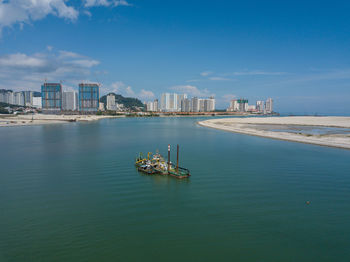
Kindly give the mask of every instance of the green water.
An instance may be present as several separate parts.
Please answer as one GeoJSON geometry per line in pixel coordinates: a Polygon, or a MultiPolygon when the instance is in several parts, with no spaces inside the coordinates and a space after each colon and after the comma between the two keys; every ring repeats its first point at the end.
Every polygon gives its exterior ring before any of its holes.
{"type": "Polygon", "coordinates": [[[103,120],[93,123],[74,123],[58,125],[0,128],[0,261],[282,261],[350,261],[350,151],[269,139],[230,133],[198,126],[195,118],[130,118],[126,119],[103,120]],[[137,152],[159,149],[165,155],[168,143],[173,145],[180,144],[181,166],[191,169],[192,177],[188,180],[178,180],[166,177],[141,175],[135,170],[133,160],[137,152]]]}

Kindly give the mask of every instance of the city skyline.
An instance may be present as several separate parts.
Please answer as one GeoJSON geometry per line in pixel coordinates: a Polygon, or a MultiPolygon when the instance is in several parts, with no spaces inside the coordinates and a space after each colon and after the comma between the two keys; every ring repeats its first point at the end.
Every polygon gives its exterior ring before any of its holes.
{"type": "Polygon", "coordinates": [[[280,3],[252,1],[248,3],[233,3],[224,0],[214,5],[211,1],[202,1],[200,5],[192,1],[181,1],[176,4],[153,1],[85,1],[81,4],[71,1],[45,1],[34,2],[26,9],[23,1],[10,1],[0,3],[2,13],[11,11],[11,19],[0,15],[0,88],[6,89],[39,91],[42,81],[62,81],[64,89],[77,91],[77,84],[82,81],[98,82],[102,84],[101,93],[115,92],[130,97],[136,97],[144,101],[153,99],[165,92],[176,92],[205,97],[215,95],[218,108],[225,109],[231,99],[243,97],[253,100],[272,98],[276,101],[276,110],[282,113],[304,113],[345,114],[350,111],[349,99],[350,53],[347,47],[350,41],[347,31],[350,19],[347,14],[350,4],[339,0],[331,6],[313,1],[280,3]],[[325,107],[329,99],[338,101],[333,107],[325,107]]]}

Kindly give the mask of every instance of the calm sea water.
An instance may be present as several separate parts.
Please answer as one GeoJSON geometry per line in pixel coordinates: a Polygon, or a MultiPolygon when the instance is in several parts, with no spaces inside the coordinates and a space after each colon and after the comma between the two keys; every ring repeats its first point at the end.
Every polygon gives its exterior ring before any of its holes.
{"type": "MultiPolygon", "coordinates": [[[[350,261],[350,151],[236,134],[206,128],[196,125],[197,118],[128,118],[98,121],[94,123],[74,123],[58,125],[0,128],[0,261],[284,261],[350,261]],[[159,149],[165,156],[168,142],[174,146],[180,144],[181,165],[191,170],[192,176],[188,181],[165,177],[140,175],[135,169],[133,159],[138,152],[159,149]]],[[[173,150],[173,161],[177,153],[173,150]]]]}

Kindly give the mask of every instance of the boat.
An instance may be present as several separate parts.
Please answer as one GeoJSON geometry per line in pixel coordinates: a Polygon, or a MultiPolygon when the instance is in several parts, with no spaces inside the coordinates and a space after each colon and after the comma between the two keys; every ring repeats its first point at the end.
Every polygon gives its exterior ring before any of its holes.
{"type": "Polygon", "coordinates": [[[170,160],[170,145],[168,145],[168,160],[166,161],[162,155],[157,150],[155,155],[150,152],[147,153],[147,158],[144,158],[141,152],[138,157],[136,157],[135,161],[135,165],[140,172],[146,173],[150,175],[155,174],[165,175],[169,175],[180,179],[184,178],[188,178],[190,175],[190,171],[187,169],[179,166],[179,145],[177,145],[177,161],[175,166],[170,160]]]}
{"type": "Polygon", "coordinates": [[[146,165],[142,165],[138,167],[138,171],[145,173],[149,175],[151,175],[157,173],[157,172],[151,165],[147,164],[146,165]]]}
{"type": "Polygon", "coordinates": [[[168,169],[168,174],[171,176],[182,179],[183,178],[188,178],[190,175],[190,171],[188,169],[180,167],[177,167],[171,166],[169,170],[168,169]]]}

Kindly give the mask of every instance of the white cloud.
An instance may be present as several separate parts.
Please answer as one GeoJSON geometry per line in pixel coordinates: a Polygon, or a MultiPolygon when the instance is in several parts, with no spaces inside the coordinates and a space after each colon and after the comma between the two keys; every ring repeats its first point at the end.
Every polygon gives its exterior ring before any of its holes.
{"type": "Polygon", "coordinates": [[[201,72],[200,75],[206,77],[204,76],[208,76],[214,73],[211,71],[203,71],[205,72],[201,72]]]}
{"type": "Polygon", "coordinates": [[[26,90],[30,89],[35,90],[39,90],[42,83],[45,79],[48,81],[58,81],[63,80],[69,85],[76,86],[82,80],[87,80],[92,77],[93,71],[92,72],[93,67],[100,63],[99,61],[77,54],[74,56],[62,56],[62,52],[55,52],[52,47],[51,51],[47,51],[28,55],[23,53],[18,53],[0,56],[0,88],[4,88],[16,90],[26,90]]]}
{"type": "Polygon", "coordinates": [[[112,92],[118,94],[120,94],[122,91],[125,85],[123,82],[119,81],[117,82],[115,82],[111,84],[111,88],[110,88],[105,91],[112,92]]]}
{"type": "Polygon", "coordinates": [[[129,96],[135,96],[135,93],[131,87],[132,86],[128,86],[125,90],[125,91],[128,97],[129,96]]]}
{"type": "Polygon", "coordinates": [[[87,7],[103,6],[107,7],[108,6],[115,6],[113,7],[122,6],[130,6],[132,5],[125,0],[85,0],[85,2],[84,6],[87,7]]]}
{"type": "Polygon", "coordinates": [[[153,99],[155,96],[153,92],[151,91],[149,91],[142,89],[139,95],[140,98],[143,99],[153,99]]]}
{"type": "Polygon", "coordinates": [[[222,74],[224,75],[241,76],[256,76],[260,75],[269,76],[275,76],[284,75],[287,73],[283,72],[272,72],[256,70],[252,70],[254,71],[239,71],[226,74],[222,74]]]}
{"type": "Polygon", "coordinates": [[[187,85],[181,85],[177,86],[171,87],[171,89],[178,92],[185,93],[192,96],[200,97],[215,96],[215,94],[211,94],[207,89],[203,89],[201,90],[196,87],[197,86],[187,85]]]}
{"type": "Polygon", "coordinates": [[[236,98],[237,96],[234,94],[226,94],[222,96],[222,101],[225,102],[229,102],[231,100],[236,98]]]}
{"type": "Polygon", "coordinates": [[[60,57],[63,58],[77,58],[84,57],[79,54],[73,52],[62,50],[60,50],[59,53],[60,57]]]}
{"type": "Polygon", "coordinates": [[[110,88],[105,88],[104,92],[105,91],[109,93],[110,92],[112,92],[118,94],[120,94],[124,96],[135,96],[135,92],[133,90],[131,86],[128,86],[124,83],[120,81],[119,81],[112,83],[110,86],[110,88]]]}
{"type": "Polygon", "coordinates": [[[75,6],[67,4],[68,0],[0,0],[0,35],[4,27],[13,27],[14,25],[18,25],[22,31],[24,24],[30,24],[34,21],[41,20],[50,15],[65,19],[73,22],[77,20],[81,12],[91,17],[91,13],[88,9],[95,6],[111,7],[124,6],[130,6],[132,5],[125,0],[83,0],[84,4],[83,6],[75,5],[75,6]]]}
{"type": "Polygon", "coordinates": [[[209,77],[209,80],[216,81],[231,81],[233,80],[228,78],[222,77],[209,77]]]}
{"type": "Polygon", "coordinates": [[[78,60],[75,60],[71,61],[71,63],[82,67],[90,68],[99,64],[100,62],[96,60],[90,59],[82,59],[78,60]]]}
{"type": "Polygon", "coordinates": [[[119,94],[125,97],[136,97],[141,99],[142,100],[149,99],[153,99],[155,96],[153,92],[148,90],[143,89],[142,88],[140,92],[135,92],[131,86],[127,85],[121,81],[117,81],[117,82],[112,83],[109,88],[103,88],[104,93],[108,93],[112,92],[116,94],[119,94]]]}
{"type": "Polygon", "coordinates": [[[17,53],[15,54],[6,55],[1,57],[0,58],[0,65],[2,69],[9,68],[19,69],[20,68],[28,68],[35,69],[42,68],[48,65],[46,60],[37,56],[28,56],[25,54],[17,53]]]}
{"type": "Polygon", "coordinates": [[[72,21],[77,20],[79,13],[74,7],[66,5],[66,0],[10,0],[8,1],[0,1],[0,33],[4,27],[8,27],[17,24],[23,25],[23,23],[29,23],[32,21],[40,20],[44,18],[48,15],[52,15],[72,21]]]}

